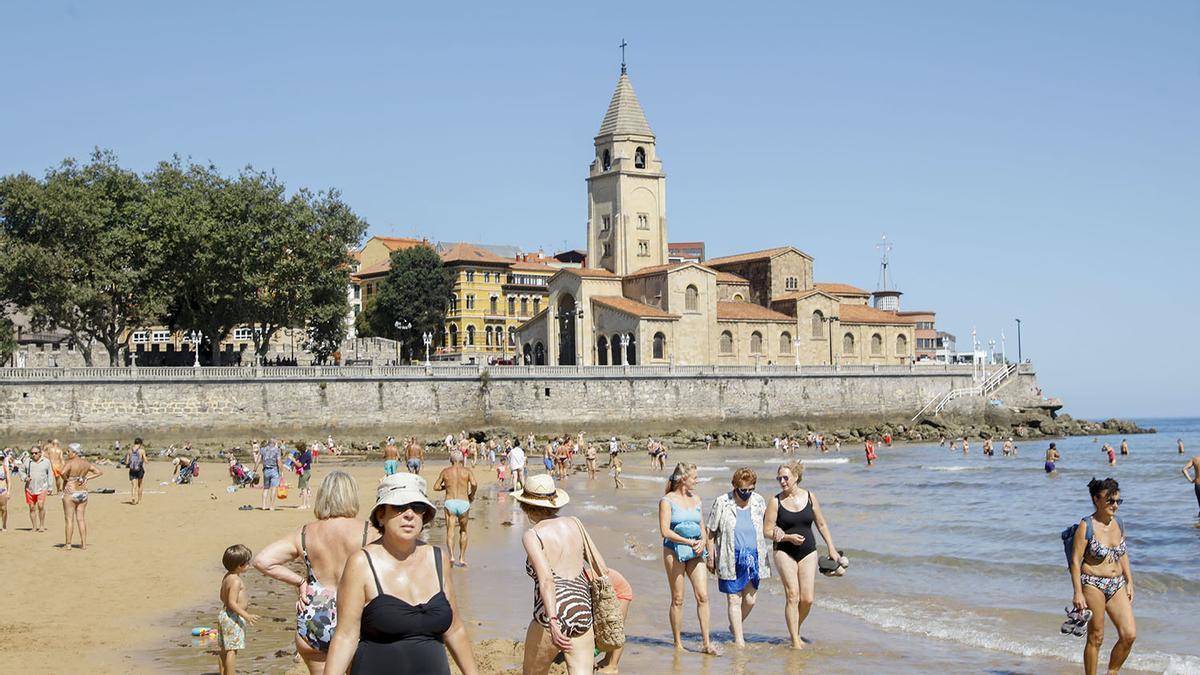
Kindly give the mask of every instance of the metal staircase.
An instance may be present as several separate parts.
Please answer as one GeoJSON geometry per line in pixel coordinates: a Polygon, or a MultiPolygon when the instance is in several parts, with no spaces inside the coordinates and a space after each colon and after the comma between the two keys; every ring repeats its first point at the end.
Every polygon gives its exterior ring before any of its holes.
{"type": "Polygon", "coordinates": [[[1019,371],[1019,363],[1009,363],[990,375],[982,382],[974,387],[954,389],[934,397],[910,420],[914,422],[924,416],[936,416],[953,400],[966,396],[986,396],[1006,382],[1019,371]]]}

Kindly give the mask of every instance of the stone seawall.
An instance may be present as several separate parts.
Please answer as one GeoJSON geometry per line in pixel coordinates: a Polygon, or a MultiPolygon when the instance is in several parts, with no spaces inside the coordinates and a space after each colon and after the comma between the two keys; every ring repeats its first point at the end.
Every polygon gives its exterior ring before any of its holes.
{"type": "MultiPolygon", "coordinates": [[[[624,425],[641,430],[673,429],[683,426],[753,428],[800,420],[908,420],[929,400],[952,389],[972,386],[970,375],[955,372],[792,376],[751,374],[680,376],[504,376],[329,378],[179,380],[120,378],[104,381],[0,381],[0,433],[6,436],[170,432],[204,434],[250,431],[389,429],[399,433],[501,425],[513,429],[610,429],[624,425]]],[[[1008,405],[1023,405],[1035,399],[1036,375],[1028,367],[997,391],[1008,405]]],[[[942,414],[962,419],[982,420],[988,403],[979,396],[956,398],[942,414]]]]}

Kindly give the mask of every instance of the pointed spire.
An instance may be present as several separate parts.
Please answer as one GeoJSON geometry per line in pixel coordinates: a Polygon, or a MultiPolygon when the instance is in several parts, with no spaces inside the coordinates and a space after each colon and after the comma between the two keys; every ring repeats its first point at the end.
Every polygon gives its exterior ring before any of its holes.
{"type": "Polygon", "coordinates": [[[597,136],[624,134],[630,134],[654,136],[629,79],[623,69],[597,136]]]}

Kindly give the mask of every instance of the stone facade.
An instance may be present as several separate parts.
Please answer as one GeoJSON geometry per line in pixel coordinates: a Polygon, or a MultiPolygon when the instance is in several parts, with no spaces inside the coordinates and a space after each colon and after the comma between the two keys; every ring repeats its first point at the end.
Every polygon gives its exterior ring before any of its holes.
{"type": "MultiPolygon", "coordinates": [[[[52,434],[62,437],[73,434],[228,433],[244,430],[261,434],[320,429],[383,429],[398,435],[423,430],[495,426],[546,431],[577,428],[612,429],[619,425],[672,429],[695,425],[706,430],[728,425],[784,424],[799,420],[860,418],[906,420],[937,394],[972,385],[969,372],[917,372],[908,373],[799,375],[641,376],[613,372],[613,376],[505,376],[451,376],[400,378],[178,381],[117,379],[112,381],[0,382],[0,433],[15,443],[52,434]]],[[[1028,368],[993,395],[1012,405],[1038,400],[1036,377],[1028,368]]],[[[955,399],[945,413],[981,419],[986,405],[980,396],[955,399]]]]}

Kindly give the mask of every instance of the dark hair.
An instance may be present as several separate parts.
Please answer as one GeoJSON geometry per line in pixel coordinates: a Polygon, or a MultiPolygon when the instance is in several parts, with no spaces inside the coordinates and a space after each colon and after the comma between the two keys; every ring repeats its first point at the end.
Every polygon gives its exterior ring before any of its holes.
{"type": "Polygon", "coordinates": [[[227,548],[222,557],[222,563],[227,571],[232,572],[241,567],[250,563],[253,556],[251,550],[245,546],[240,544],[235,544],[227,548]]]}
{"type": "Polygon", "coordinates": [[[134,442],[134,443],[139,445],[143,444],[143,439],[140,437],[135,437],[134,442]]]}
{"type": "Polygon", "coordinates": [[[1102,493],[1106,493],[1111,494],[1115,492],[1119,492],[1119,485],[1117,481],[1110,477],[1100,480],[1093,477],[1088,484],[1089,493],[1094,498],[1098,496],[1102,493]]]}

